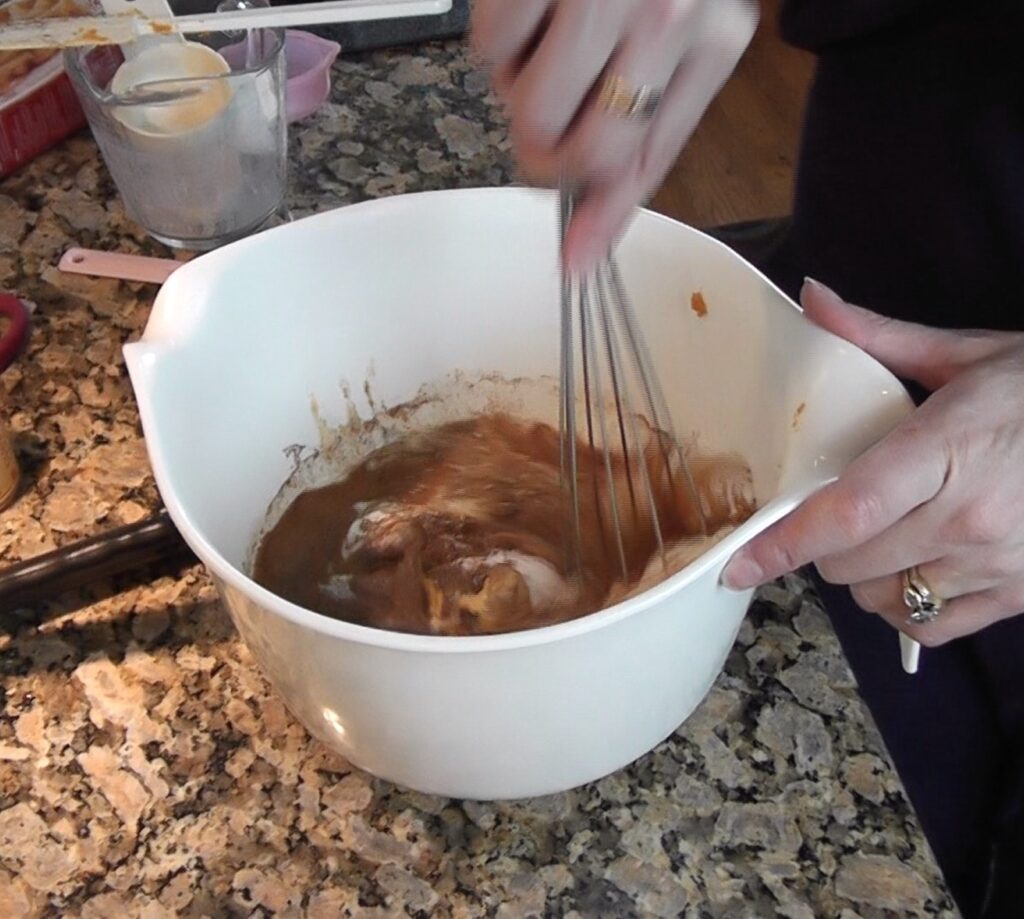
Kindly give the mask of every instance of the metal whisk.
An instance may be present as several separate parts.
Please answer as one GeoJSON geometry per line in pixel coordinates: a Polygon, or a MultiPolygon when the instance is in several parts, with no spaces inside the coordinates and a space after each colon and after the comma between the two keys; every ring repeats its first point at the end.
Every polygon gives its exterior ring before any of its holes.
{"type": "MultiPolygon", "coordinates": [[[[597,513],[610,519],[598,520],[601,533],[612,544],[604,549],[617,563],[625,583],[631,578],[623,534],[627,517],[651,527],[657,550],[665,562],[665,534],[640,426],[648,423],[669,488],[687,488],[703,534],[708,530],[696,485],[678,438],[643,335],[614,257],[609,254],[588,274],[576,277],[563,269],[561,286],[560,373],[560,455],[563,490],[568,502],[569,559],[572,567],[582,572],[581,488],[589,486],[602,496],[594,501],[597,513]],[[577,411],[584,417],[582,442],[577,429],[577,411]],[[582,403],[578,403],[578,383],[582,385],[582,403]],[[577,348],[579,352],[579,376],[577,380],[577,348]]],[[[561,239],[565,237],[575,202],[571,190],[564,186],[560,190],[561,239]]]]}

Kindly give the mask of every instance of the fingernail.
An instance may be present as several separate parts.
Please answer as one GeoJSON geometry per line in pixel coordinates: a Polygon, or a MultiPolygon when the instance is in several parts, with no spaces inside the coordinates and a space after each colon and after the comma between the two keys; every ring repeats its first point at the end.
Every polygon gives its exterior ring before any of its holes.
{"type": "Polygon", "coordinates": [[[801,301],[805,292],[809,290],[813,291],[820,297],[836,299],[838,297],[831,288],[811,276],[805,276],[803,282],[800,294],[801,301]]]}
{"type": "Polygon", "coordinates": [[[759,564],[751,558],[743,554],[737,554],[727,565],[723,572],[722,580],[725,586],[734,590],[744,590],[760,585],[764,579],[763,570],[759,564]]]}
{"type": "Polygon", "coordinates": [[[822,296],[836,302],[845,302],[841,296],[832,288],[826,284],[810,276],[805,276],[801,293],[802,294],[804,289],[810,288],[822,296]]]}

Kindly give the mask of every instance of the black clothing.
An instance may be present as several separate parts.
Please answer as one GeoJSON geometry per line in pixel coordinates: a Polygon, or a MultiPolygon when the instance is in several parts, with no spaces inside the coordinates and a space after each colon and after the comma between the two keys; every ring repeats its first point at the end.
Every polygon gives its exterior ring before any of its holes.
{"type": "MultiPolygon", "coordinates": [[[[937,326],[1024,329],[1024,0],[784,0],[780,23],[785,38],[818,54],[818,67],[808,104],[790,233],[763,268],[793,296],[807,274],[831,286],[846,299],[885,314],[937,326]]],[[[821,584],[821,592],[837,632],[965,919],[1020,916],[1024,897],[1024,615],[938,649],[924,651],[919,675],[903,675],[892,630],[879,618],[856,609],[847,589],[821,584]]]]}

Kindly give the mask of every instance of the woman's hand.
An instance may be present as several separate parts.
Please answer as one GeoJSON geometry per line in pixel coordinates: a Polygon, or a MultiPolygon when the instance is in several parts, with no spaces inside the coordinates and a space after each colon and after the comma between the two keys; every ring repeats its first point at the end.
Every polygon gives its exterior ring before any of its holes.
{"type": "Polygon", "coordinates": [[[473,16],[473,38],[477,51],[491,67],[496,91],[509,109],[513,142],[523,174],[537,184],[555,184],[562,175],[586,190],[567,234],[564,257],[573,268],[584,270],[605,253],[626,224],[634,208],[654,193],[708,106],[739,60],[757,25],[757,4],[752,0],[477,0],[473,16]],[[663,95],[652,118],[630,118],[611,113],[600,102],[600,90],[608,78],[620,78],[629,93],[646,86],[663,95]]]}
{"type": "Polygon", "coordinates": [[[900,426],[850,466],[843,475],[737,553],[726,568],[723,581],[732,588],[750,588],[812,561],[827,582],[850,585],[856,603],[926,645],[938,645],[1024,611],[1024,333],[944,331],[890,320],[846,303],[821,284],[807,282],[801,298],[807,314],[815,322],[867,351],[899,376],[918,381],[934,394],[900,426]],[[903,602],[901,572],[915,564],[930,590],[947,601],[936,621],[921,625],[908,624],[908,611],[903,602]]]}

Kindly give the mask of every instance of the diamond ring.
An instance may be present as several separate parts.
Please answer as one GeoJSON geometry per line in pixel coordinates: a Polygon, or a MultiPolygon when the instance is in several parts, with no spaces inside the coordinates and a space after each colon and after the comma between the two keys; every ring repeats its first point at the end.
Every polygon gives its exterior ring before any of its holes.
{"type": "Polygon", "coordinates": [[[946,601],[933,591],[921,575],[917,566],[912,566],[904,571],[902,576],[903,584],[903,602],[910,611],[909,622],[916,624],[926,624],[934,621],[939,615],[946,601]]]}

